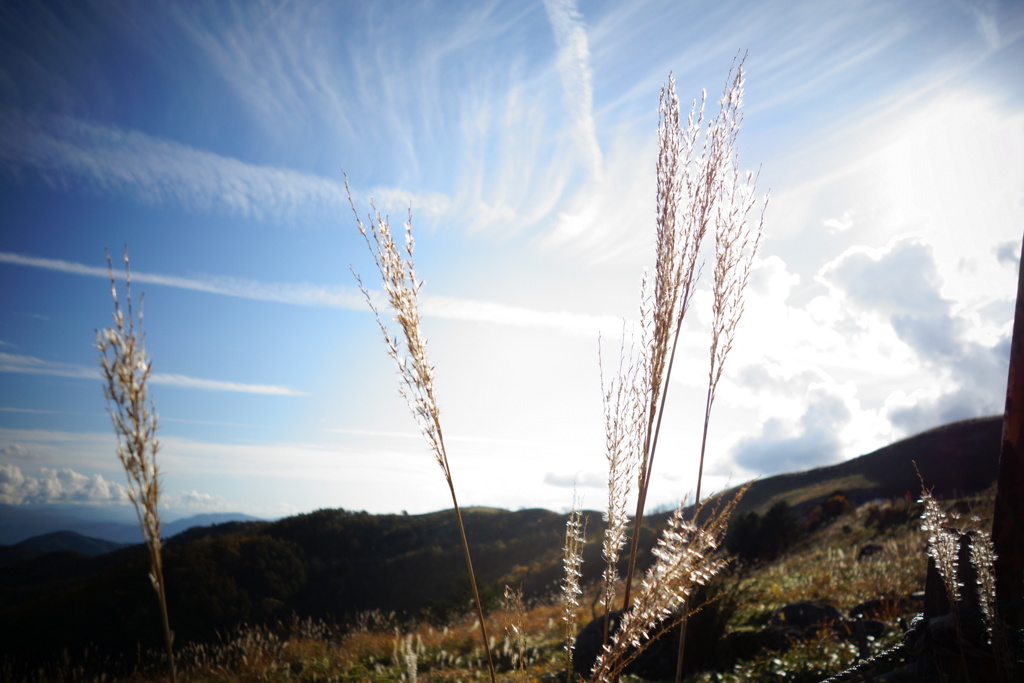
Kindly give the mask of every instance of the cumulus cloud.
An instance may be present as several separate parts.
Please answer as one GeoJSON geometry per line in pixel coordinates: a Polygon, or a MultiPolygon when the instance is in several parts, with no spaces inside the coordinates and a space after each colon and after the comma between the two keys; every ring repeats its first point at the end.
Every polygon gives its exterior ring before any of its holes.
{"type": "Polygon", "coordinates": [[[1009,338],[1005,335],[992,345],[983,344],[971,338],[968,322],[956,309],[954,302],[941,296],[942,282],[931,246],[916,238],[900,238],[881,249],[852,248],[819,271],[818,279],[862,315],[873,315],[888,323],[897,338],[913,351],[920,362],[946,385],[942,392],[894,395],[886,410],[892,424],[908,432],[917,431],[952,421],[996,413],[1002,406],[1009,354],[1009,338]],[[915,400],[907,403],[909,395],[915,400]]]}
{"type": "Polygon", "coordinates": [[[741,387],[762,393],[782,393],[788,395],[801,395],[806,393],[811,385],[826,379],[820,371],[813,369],[786,367],[781,364],[770,359],[762,359],[760,363],[744,365],[736,372],[735,380],[741,387]]]}
{"type": "Polygon", "coordinates": [[[0,464],[0,503],[8,504],[53,503],[119,503],[128,501],[126,487],[120,484],[108,481],[98,474],[85,475],[68,468],[41,468],[39,477],[35,477],[24,474],[19,466],[11,464],[0,464]]]}
{"type": "Polygon", "coordinates": [[[777,304],[783,304],[789,296],[793,288],[800,284],[800,275],[790,272],[785,261],[775,254],[765,257],[759,257],[755,259],[750,275],[749,292],[751,296],[759,296],[777,304]]]}
{"type": "Polygon", "coordinates": [[[957,391],[948,393],[924,392],[915,392],[908,394],[901,392],[892,395],[886,403],[885,414],[893,425],[908,434],[918,433],[942,424],[964,420],[995,412],[991,397],[988,392],[982,392],[973,387],[966,387],[957,391]]]}
{"type": "Polygon", "coordinates": [[[853,247],[823,267],[818,276],[828,287],[842,291],[849,300],[860,308],[888,315],[903,315],[926,316],[946,313],[950,304],[938,294],[941,284],[931,247],[915,238],[905,238],[896,241],[881,249],[872,249],[865,247],[853,247]]]}
{"type": "Polygon", "coordinates": [[[184,509],[190,511],[225,511],[230,507],[226,499],[218,495],[198,492],[194,490],[188,491],[183,490],[176,495],[167,497],[162,503],[169,508],[184,509]]]}
{"type": "Polygon", "coordinates": [[[914,349],[922,359],[936,363],[942,363],[954,360],[963,350],[963,321],[953,318],[948,312],[932,315],[893,315],[890,320],[893,329],[899,338],[914,349]]]}
{"type": "Polygon", "coordinates": [[[1015,241],[1007,241],[999,244],[995,247],[995,253],[997,261],[1002,264],[1012,266],[1015,268],[1019,265],[1020,259],[1020,244],[1015,241]]]}
{"type": "Polygon", "coordinates": [[[807,398],[808,407],[795,425],[789,425],[786,420],[775,418],[768,419],[762,429],[762,433],[739,441],[733,449],[732,458],[736,464],[748,470],[764,474],[804,470],[833,463],[841,457],[842,440],[839,435],[852,418],[852,412],[845,398],[821,385],[812,389],[807,398]]]}

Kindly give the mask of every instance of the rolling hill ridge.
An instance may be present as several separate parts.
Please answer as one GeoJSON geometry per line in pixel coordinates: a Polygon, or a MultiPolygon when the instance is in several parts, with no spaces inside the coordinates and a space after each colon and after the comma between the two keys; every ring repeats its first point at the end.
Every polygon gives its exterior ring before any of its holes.
{"type": "MultiPolygon", "coordinates": [[[[470,594],[453,513],[449,510],[419,515],[377,515],[332,508],[274,521],[235,521],[190,529],[167,541],[164,558],[170,615],[178,642],[206,642],[243,624],[278,623],[298,615],[342,623],[369,609],[387,611],[441,623],[468,607],[470,594]]],[[[0,640],[29,661],[46,661],[66,648],[74,652],[92,644],[105,652],[124,653],[159,646],[160,638],[145,549],[139,544],[91,555],[80,536],[56,535],[24,542],[30,548],[56,547],[60,550],[0,566],[0,640]]],[[[986,489],[994,483],[1001,438],[1001,416],[955,423],[912,437],[847,462],[803,472],[772,476],[755,481],[736,512],[761,511],[782,500],[799,511],[839,491],[852,502],[920,494],[920,475],[938,496],[964,495],[986,489]]],[[[527,600],[552,594],[560,581],[566,515],[544,510],[510,511],[492,508],[470,508],[463,513],[484,602],[496,603],[505,584],[521,586],[527,600]]],[[[595,579],[601,570],[599,539],[603,530],[600,512],[589,511],[583,581],[595,579]]],[[[644,566],[666,515],[651,515],[642,533],[640,565],[644,566]]]]}

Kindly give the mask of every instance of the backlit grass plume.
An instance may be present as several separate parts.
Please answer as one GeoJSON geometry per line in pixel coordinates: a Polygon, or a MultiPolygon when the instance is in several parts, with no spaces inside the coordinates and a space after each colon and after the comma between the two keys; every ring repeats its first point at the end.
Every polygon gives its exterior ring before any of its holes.
{"type": "Polygon", "coordinates": [[[176,680],[173,650],[173,634],[170,630],[162,566],[159,510],[160,482],[156,456],[160,446],[156,438],[157,418],[147,385],[151,371],[151,363],[144,346],[141,297],[137,314],[133,307],[131,295],[131,277],[128,254],[125,249],[125,308],[121,308],[109,253],[107,259],[114,309],[114,327],[97,331],[97,344],[104,381],[104,393],[117,440],[117,455],[126,473],[128,481],[128,496],[133,504],[150,556],[150,579],[159,601],[172,682],[176,680]]]}
{"type": "Polygon", "coordinates": [[[380,274],[382,286],[401,332],[401,339],[390,331],[358,273],[353,272],[370,308],[374,313],[385,342],[389,356],[396,362],[400,375],[400,392],[406,400],[435,459],[442,470],[451,495],[479,621],[483,648],[487,655],[491,680],[496,679],[483,610],[464,526],[446,450],[440,420],[440,412],[435,393],[433,369],[427,358],[427,341],[421,330],[418,293],[422,285],[415,272],[411,211],[404,225],[405,231],[404,247],[400,249],[393,236],[388,219],[371,204],[372,214],[369,218],[369,229],[364,225],[354,204],[347,179],[345,185],[350,205],[355,216],[358,229],[364,238],[380,274]]]}
{"type": "Polygon", "coordinates": [[[659,560],[636,596],[633,591],[639,539],[680,333],[702,270],[701,249],[705,236],[712,231],[715,241],[709,369],[695,500],[699,511],[709,422],[718,386],[744,309],[744,294],[762,234],[764,211],[756,222],[747,221],[756,203],[754,174],[740,172],[736,143],[742,119],[744,72],[742,61],[729,73],[716,117],[704,124],[706,93],[693,102],[684,122],[671,74],[661,93],[659,112],[654,273],[642,279],[638,343],[622,343],[618,374],[607,386],[602,375],[609,482],[608,526],[604,546],[605,571],[602,598],[607,613],[615,592],[617,554],[625,539],[625,501],[631,489],[624,473],[637,472],[637,496],[627,573],[624,581],[622,636],[604,640],[611,647],[595,665],[594,680],[614,679],[623,665],[621,659],[629,645],[642,648],[668,609],[681,610],[682,632],[677,681],[682,672],[682,645],[685,641],[686,599],[692,586],[702,583],[719,568],[706,554],[716,549],[735,500],[709,522],[684,521],[680,510],[659,545],[659,560]]]}
{"type": "Polygon", "coordinates": [[[604,612],[613,609],[616,586],[619,580],[617,567],[621,550],[628,538],[628,519],[627,504],[631,489],[642,454],[643,433],[635,427],[643,422],[646,405],[642,380],[647,375],[637,362],[642,362],[634,352],[626,350],[626,335],[624,330],[618,373],[605,384],[603,363],[599,362],[604,410],[606,457],[608,464],[608,497],[605,515],[606,527],[602,547],[602,557],[605,563],[602,580],[603,586],[600,601],[604,612]]]}
{"type": "MultiPolygon", "coordinates": [[[[754,194],[755,176],[740,173],[736,142],[741,123],[745,73],[742,60],[728,75],[717,115],[704,126],[705,92],[694,102],[684,123],[671,74],[661,93],[659,111],[656,211],[656,250],[653,282],[645,276],[641,294],[640,325],[642,340],[637,357],[625,365],[635,374],[636,391],[645,403],[641,421],[631,428],[641,436],[637,506],[623,607],[629,603],[637,547],[669,385],[683,323],[702,270],[699,258],[704,237],[713,229],[716,242],[713,293],[713,316],[710,372],[704,424],[704,440],[718,382],[743,310],[743,295],[760,240],[764,217],[753,226],[746,220],[756,201],[754,194]]],[[[704,453],[702,445],[696,500],[700,500],[704,453]]]]}
{"type": "Polygon", "coordinates": [[[582,552],[586,542],[585,535],[585,521],[582,517],[582,511],[578,498],[574,497],[573,506],[566,524],[565,544],[563,548],[563,561],[564,575],[562,587],[562,600],[563,610],[562,619],[565,625],[565,661],[567,676],[572,670],[572,652],[574,647],[576,623],[580,608],[579,600],[583,592],[580,582],[582,577],[582,552]]]}
{"type": "Polygon", "coordinates": [[[596,682],[614,681],[648,644],[679,623],[678,610],[699,586],[706,584],[725,564],[725,560],[716,553],[723,541],[731,513],[745,491],[745,486],[724,505],[720,505],[698,524],[695,516],[685,515],[682,502],[676,509],[653,551],[655,563],[645,574],[633,596],[629,609],[623,611],[619,625],[595,663],[589,680],[596,682]]]}
{"type": "Polygon", "coordinates": [[[964,528],[955,527],[956,516],[951,520],[930,491],[922,484],[922,502],[921,528],[928,536],[927,553],[932,560],[944,587],[950,610],[950,617],[959,647],[958,651],[966,680],[971,680],[969,673],[970,666],[962,654],[972,646],[961,612],[965,605],[977,604],[984,624],[985,636],[996,666],[995,671],[999,681],[1021,680],[1006,624],[999,612],[996,596],[995,555],[991,533],[970,523],[964,528]],[[968,557],[964,557],[961,548],[966,543],[968,547],[968,557]],[[970,567],[962,566],[969,561],[970,567]]]}

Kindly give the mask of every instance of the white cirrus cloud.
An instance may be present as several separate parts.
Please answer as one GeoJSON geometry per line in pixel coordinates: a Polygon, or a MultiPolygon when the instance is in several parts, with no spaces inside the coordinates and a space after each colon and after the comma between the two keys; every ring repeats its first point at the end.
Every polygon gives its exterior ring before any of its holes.
{"type": "MultiPolygon", "coordinates": [[[[334,217],[347,206],[344,184],[337,180],[282,167],[260,166],[136,131],[67,117],[30,114],[4,106],[0,110],[0,170],[19,179],[31,174],[52,185],[79,187],[98,194],[124,195],[142,203],[179,205],[190,211],[224,213],[253,219],[292,223],[298,218],[316,216],[334,217]]],[[[447,210],[449,201],[440,193],[429,193],[421,200],[410,193],[377,187],[383,209],[401,200],[403,208],[414,202],[418,211],[429,215],[447,210]]]]}
{"type": "Polygon", "coordinates": [[[589,44],[585,27],[575,2],[571,0],[545,0],[545,5],[559,49],[558,68],[565,92],[565,102],[570,111],[573,132],[579,138],[592,178],[600,178],[602,170],[602,156],[600,146],[597,140],[596,127],[592,111],[593,95],[589,44]]]}
{"type": "MultiPolygon", "coordinates": [[[[355,287],[330,287],[305,283],[269,283],[239,278],[213,276],[202,278],[158,274],[132,270],[132,280],[136,283],[161,285],[175,288],[254,300],[305,306],[318,306],[364,310],[365,300],[355,287]]],[[[108,278],[110,274],[106,268],[53,259],[27,256],[8,252],[0,252],[0,262],[84,276],[108,278]]],[[[122,275],[115,273],[115,278],[123,279],[122,275]]]]}
{"type": "MultiPolygon", "coordinates": [[[[335,308],[363,311],[368,310],[364,296],[354,287],[318,285],[307,283],[272,283],[215,276],[192,278],[150,273],[132,270],[132,280],[136,283],[153,284],[226,296],[293,305],[335,308]]],[[[613,336],[621,331],[622,320],[614,317],[581,314],[564,311],[543,311],[488,301],[425,295],[420,299],[424,316],[445,319],[553,329],[567,333],[594,336],[600,331],[613,336]]],[[[108,269],[66,261],[26,256],[7,252],[0,252],[0,262],[92,277],[109,277],[108,269]]],[[[195,387],[226,390],[241,390],[226,382],[210,382],[208,386],[199,386],[204,380],[190,379],[195,387]]],[[[154,376],[154,382],[184,386],[187,380],[175,375],[154,376]]],[[[382,309],[388,305],[382,292],[376,291],[370,293],[374,304],[382,309]]],[[[67,365],[62,370],[70,376],[86,376],[80,366],[67,365]]],[[[19,370],[8,367],[8,371],[31,372],[32,362],[23,357],[19,370]]],[[[46,374],[56,374],[61,365],[50,363],[46,374]]],[[[288,393],[276,391],[252,390],[256,393],[288,393]]],[[[242,387],[259,385],[236,385],[242,387]]]]}
{"type": "Polygon", "coordinates": [[[0,372],[4,372],[28,374],[38,374],[85,379],[100,379],[100,371],[98,367],[94,368],[80,365],[46,360],[30,356],[4,353],[0,352],[0,372]]]}
{"type": "MultiPolygon", "coordinates": [[[[4,353],[0,352],[0,372],[6,372],[28,374],[37,374],[95,380],[99,380],[101,376],[99,368],[55,361],[51,361],[29,356],[4,353]]],[[[302,396],[306,393],[288,387],[252,384],[197,378],[175,374],[153,373],[148,380],[153,384],[205,390],[271,395],[302,396]]]]}

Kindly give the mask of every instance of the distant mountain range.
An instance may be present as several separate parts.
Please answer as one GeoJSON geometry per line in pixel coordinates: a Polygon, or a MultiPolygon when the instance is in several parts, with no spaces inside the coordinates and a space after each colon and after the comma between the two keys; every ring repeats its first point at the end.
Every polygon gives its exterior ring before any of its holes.
{"type": "Polygon", "coordinates": [[[110,541],[87,537],[71,531],[57,531],[27,539],[13,545],[0,546],[0,566],[26,561],[42,555],[56,552],[69,551],[91,556],[104,554],[125,547],[125,544],[110,541]]]}
{"type": "MultiPolygon", "coordinates": [[[[119,544],[143,543],[142,533],[130,509],[80,505],[42,506],[22,506],[1,504],[0,509],[0,546],[11,546],[32,538],[62,531],[72,532],[81,536],[119,544]]],[[[259,521],[258,518],[240,513],[206,513],[176,520],[163,525],[163,536],[171,537],[193,527],[206,526],[234,521],[259,521]]]]}

